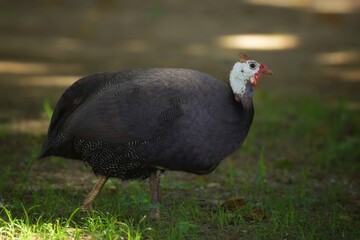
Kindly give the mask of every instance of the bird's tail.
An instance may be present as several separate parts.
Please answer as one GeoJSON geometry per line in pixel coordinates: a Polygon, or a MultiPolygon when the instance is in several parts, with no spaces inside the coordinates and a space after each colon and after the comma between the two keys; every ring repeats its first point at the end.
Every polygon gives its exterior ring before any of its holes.
{"type": "Polygon", "coordinates": [[[47,138],[44,142],[42,147],[37,157],[38,160],[45,158],[52,155],[51,150],[50,144],[49,144],[47,140],[48,140],[47,138]]]}

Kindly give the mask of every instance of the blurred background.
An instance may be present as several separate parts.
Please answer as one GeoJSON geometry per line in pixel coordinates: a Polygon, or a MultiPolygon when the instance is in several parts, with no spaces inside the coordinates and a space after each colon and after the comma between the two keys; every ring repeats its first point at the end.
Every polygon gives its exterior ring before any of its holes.
{"type": "Polygon", "coordinates": [[[208,73],[226,81],[230,70],[240,50],[247,53],[260,62],[268,65],[275,73],[274,77],[264,79],[258,87],[267,92],[309,95],[329,101],[348,100],[348,108],[360,109],[360,17],[359,12],[360,2],[356,0],[271,0],[185,1],[181,0],[157,1],[80,0],[76,1],[57,0],[11,1],[2,0],[0,10],[0,123],[11,122],[14,128],[21,131],[39,131],[44,132],[43,125],[39,123],[43,118],[42,114],[43,102],[47,98],[53,105],[64,89],[81,76],[104,71],[112,71],[143,67],[180,67],[197,69],[208,73]]]}

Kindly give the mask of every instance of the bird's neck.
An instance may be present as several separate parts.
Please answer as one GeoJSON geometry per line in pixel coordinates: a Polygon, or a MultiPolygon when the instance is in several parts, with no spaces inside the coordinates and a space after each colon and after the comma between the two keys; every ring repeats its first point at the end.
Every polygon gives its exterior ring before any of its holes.
{"type": "Polygon", "coordinates": [[[252,97],[243,96],[239,97],[240,96],[235,96],[237,108],[239,109],[238,112],[240,114],[239,119],[235,124],[234,122],[234,128],[233,130],[236,135],[238,139],[238,141],[237,142],[241,144],[244,140],[247,135],[250,128],[253,120],[254,112],[252,97]]]}
{"type": "MultiPolygon", "coordinates": [[[[245,128],[245,129],[249,129],[253,119],[254,111],[252,98],[254,94],[253,89],[253,87],[250,81],[245,81],[244,83],[244,87],[243,92],[239,93],[233,90],[234,97],[238,108],[239,108],[239,112],[241,115],[241,121],[245,128]]],[[[241,82],[243,81],[239,81],[237,82],[241,82]]]]}

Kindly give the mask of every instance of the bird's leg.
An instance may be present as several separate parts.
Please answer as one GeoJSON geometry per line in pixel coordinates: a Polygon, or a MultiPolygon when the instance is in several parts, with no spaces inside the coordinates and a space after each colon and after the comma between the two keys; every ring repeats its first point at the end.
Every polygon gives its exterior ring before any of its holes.
{"type": "Polygon", "coordinates": [[[93,210],[92,209],[92,203],[95,199],[104,185],[108,179],[108,177],[104,176],[100,176],[97,181],[95,185],[92,189],[91,191],[86,197],[83,202],[82,209],[89,211],[93,210]]]}
{"type": "Polygon", "coordinates": [[[150,174],[149,179],[150,190],[151,198],[151,203],[153,206],[150,213],[150,218],[154,219],[160,217],[159,201],[160,201],[159,187],[160,183],[160,175],[161,171],[159,170],[155,170],[150,174]]]}

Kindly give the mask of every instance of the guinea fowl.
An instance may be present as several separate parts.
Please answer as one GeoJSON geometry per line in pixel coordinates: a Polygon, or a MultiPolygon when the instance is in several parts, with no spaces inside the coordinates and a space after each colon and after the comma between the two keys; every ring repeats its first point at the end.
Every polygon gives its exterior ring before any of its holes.
{"type": "Polygon", "coordinates": [[[158,217],[160,212],[158,207],[159,199],[159,174],[165,170],[182,171],[197,174],[206,174],[214,170],[223,159],[238,148],[244,140],[252,123],[254,111],[252,99],[253,89],[262,74],[272,74],[267,67],[249,58],[246,54],[240,53],[240,59],[235,64],[230,74],[230,87],[209,75],[195,70],[158,68],[139,69],[126,71],[101,73],[84,77],[76,82],[65,91],[55,107],[45,142],[38,157],[43,158],[51,155],[80,160],[89,165],[98,177],[98,181],[83,202],[84,209],[91,209],[93,202],[108,178],[119,178],[123,180],[149,178],[151,198],[151,202],[156,207],[150,212],[150,217],[158,217]]]}

